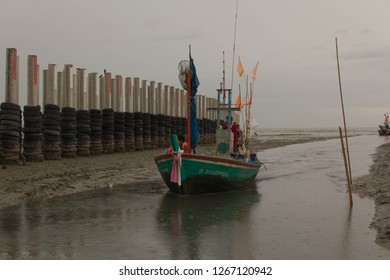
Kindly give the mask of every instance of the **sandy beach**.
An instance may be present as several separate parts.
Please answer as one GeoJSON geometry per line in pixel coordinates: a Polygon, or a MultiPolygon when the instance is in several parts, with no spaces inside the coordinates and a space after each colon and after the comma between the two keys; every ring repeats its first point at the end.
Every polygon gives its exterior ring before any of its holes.
{"type": "MultiPolygon", "coordinates": [[[[154,157],[163,152],[163,149],[152,150],[106,155],[95,157],[80,157],[76,159],[63,159],[56,161],[47,161],[17,166],[8,166],[0,170],[0,208],[19,204],[24,201],[34,199],[47,199],[114,185],[160,178],[154,162],[154,157]]],[[[370,173],[360,178],[354,178],[354,191],[361,196],[368,196],[375,200],[376,210],[371,226],[377,230],[377,243],[382,246],[390,248],[390,219],[388,214],[390,209],[390,189],[386,180],[386,174],[390,168],[390,145],[383,145],[377,148],[377,152],[374,156],[374,163],[370,169],[370,173]]],[[[302,137],[298,139],[290,139],[286,137],[281,137],[277,140],[264,141],[252,140],[252,148],[258,151],[300,143],[325,140],[332,137],[302,137]]],[[[212,151],[214,145],[200,145],[197,153],[208,153],[212,151]]],[[[162,191],[166,190],[162,184],[162,191]]]]}

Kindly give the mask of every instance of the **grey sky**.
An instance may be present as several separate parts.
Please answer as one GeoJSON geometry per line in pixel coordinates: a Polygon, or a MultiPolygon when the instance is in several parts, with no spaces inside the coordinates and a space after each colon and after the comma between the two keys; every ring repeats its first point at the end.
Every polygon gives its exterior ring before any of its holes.
{"type": "MultiPolygon", "coordinates": [[[[338,37],[341,73],[347,122],[350,127],[376,127],[383,119],[383,113],[390,110],[389,92],[390,88],[390,34],[388,30],[390,5],[390,0],[239,0],[236,51],[236,60],[240,55],[246,74],[250,74],[258,60],[260,64],[255,87],[253,115],[260,127],[336,127],[342,124],[335,52],[335,37],[338,37]]],[[[164,0],[156,1],[114,0],[110,1],[56,0],[0,0],[0,89],[4,89],[5,71],[5,48],[16,47],[20,58],[21,102],[26,103],[26,85],[25,80],[27,55],[36,54],[42,71],[50,63],[57,64],[57,70],[61,70],[66,63],[85,68],[90,72],[102,73],[104,67],[112,73],[160,82],[179,87],[177,65],[179,61],[188,57],[188,45],[191,44],[200,82],[199,92],[212,97],[222,78],[222,51],[226,53],[227,81],[230,86],[236,0],[164,0]]],[[[237,94],[238,76],[234,69],[234,101],[237,94]]],[[[0,100],[4,101],[4,90],[0,94],[0,100]]]]}

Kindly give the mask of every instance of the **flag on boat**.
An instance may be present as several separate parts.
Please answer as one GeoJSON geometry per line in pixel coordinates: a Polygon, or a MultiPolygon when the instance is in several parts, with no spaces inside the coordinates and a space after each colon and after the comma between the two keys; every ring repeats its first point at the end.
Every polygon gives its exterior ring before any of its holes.
{"type": "Polygon", "coordinates": [[[244,72],[244,70],[239,56],[238,58],[237,71],[240,78],[242,76],[244,72]]]}
{"type": "Polygon", "coordinates": [[[258,61],[257,63],[253,70],[252,71],[252,80],[255,80],[256,78],[257,71],[259,63],[258,61]]]}
{"type": "Polygon", "coordinates": [[[190,54],[190,59],[191,81],[191,110],[190,115],[191,129],[190,133],[191,137],[191,148],[195,148],[198,143],[198,124],[196,112],[196,104],[195,95],[196,95],[199,84],[200,84],[196,73],[196,68],[193,60],[190,54]]]}
{"type": "Polygon", "coordinates": [[[238,97],[237,95],[236,104],[236,108],[241,108],[242,101],[241,100],[241,93],[239,93],[238,97]]]}

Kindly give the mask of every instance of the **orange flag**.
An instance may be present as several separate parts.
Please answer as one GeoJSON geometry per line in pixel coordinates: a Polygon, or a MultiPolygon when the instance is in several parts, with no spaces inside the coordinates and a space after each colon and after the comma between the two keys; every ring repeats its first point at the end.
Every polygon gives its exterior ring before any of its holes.
{"type": "Polygon", "coordinates": [[[259,64],[259,62],[257,62],[257,63],[253,70],[252,71],[252,79],[255,80],[256,78],[257,69],[259,64]]]}
{"type": "Polygon", "coordinates": [[[240,111],[244,106],[245,104],[245,102],[241,101],[240,111]]]}
{"type": "Polygon", "coordinates": [[[237,95],[236,104],[236,108],[241,108],[242,104],[241,99],[241,93],[239,93],[238,97],[237,95]]]}
{"type": "Polygon", "coordinates": [[[240,78],[243,74],[244,72],[244,70],[242,64],[240,60],[240,57],[238,57],[237,71],[240,78]]]}

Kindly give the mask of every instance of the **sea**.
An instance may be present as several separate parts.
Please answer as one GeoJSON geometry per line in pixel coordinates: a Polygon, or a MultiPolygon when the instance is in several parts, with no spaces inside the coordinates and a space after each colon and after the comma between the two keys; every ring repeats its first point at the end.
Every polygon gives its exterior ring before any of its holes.
{"type": "MultiPolygon", "coordinates": [[[[259,148],[258,157],[266,166],[259,171],[254,188],[233,192],[184,196],[177,195],[168,191],[156,170],[156,176],[134,184],[115,185],[81,193],[45,200],[30,201],[0,210],[0,259],[6,260],[11,259],[142,260],[302,260],[386,260],[390,259],[390,250],[376,244],[376,231],[370,227],[375,211],[374,201],[369,198],[362,198],[353,193],[354,204],[351,208],[347,191],[344,166],[338,129],[258,129],[255,136],[260,146],[263,141],[277,141],[295,144],[263,150],[259,148]],[[302,143],[307,139],[316,141],[302,143]]],[[[390,138],[378,136],[374,128],[349,129],[349,146],[353,179],[367,174],[377,147],[390,142],[390,138]]]]}

